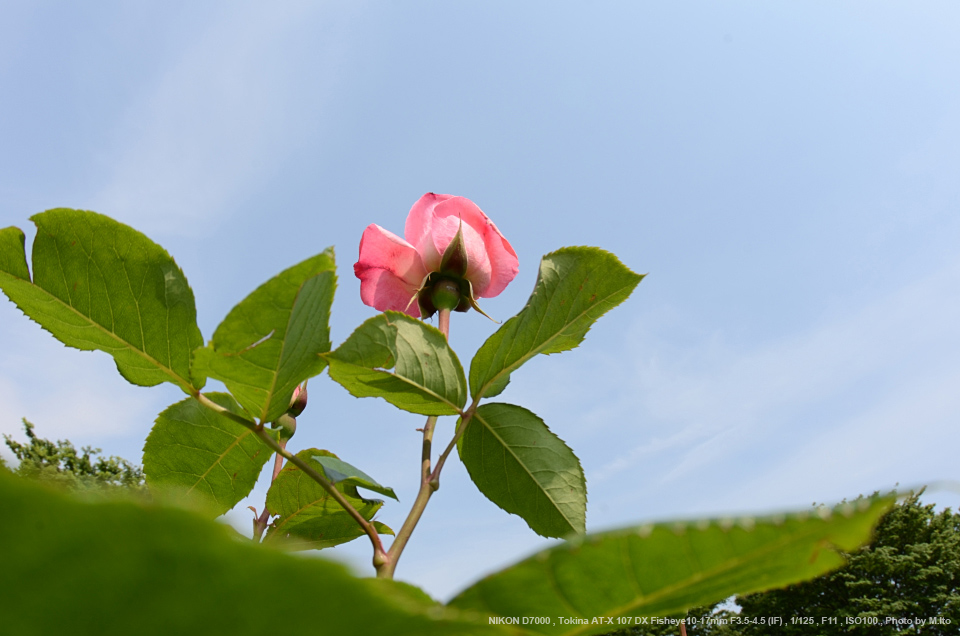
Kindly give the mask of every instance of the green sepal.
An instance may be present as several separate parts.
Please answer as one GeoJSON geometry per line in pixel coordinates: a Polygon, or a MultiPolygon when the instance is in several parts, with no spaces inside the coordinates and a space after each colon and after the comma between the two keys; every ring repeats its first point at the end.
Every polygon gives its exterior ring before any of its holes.
{"type": "Polygon", "coordinates": [[[469,261],[462,231],[462,220],[459,225],[457,232],[445,250],[441,258],[440,271],[442,274],[449,275],[456,278],[461,278],[465,277],[469,266],[469,261]]]}

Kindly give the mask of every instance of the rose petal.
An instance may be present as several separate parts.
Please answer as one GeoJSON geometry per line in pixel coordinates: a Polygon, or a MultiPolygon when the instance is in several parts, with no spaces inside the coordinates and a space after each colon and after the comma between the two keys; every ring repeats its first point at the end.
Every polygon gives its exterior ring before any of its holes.
{"type": "Polygon", "coordinates": [[[493,222],[487,219],[487,227],[483,235],[487,255],[490,262],[491,270],[489,286],[480,291],[474,290],[477,297],[491,298],[499,295],[516,276],[519,270],[519,263],[516,253],[508,241],[500,232],[493,222]]]}
{"type": "Polygon", "coordinates": [[[355,275],[361,280],[361,298],[364,303],[382,311],[389,309],[404,311],[412,315],[420,316],[415,302],[408,308],[409,299],[415,294],[427,272],[416,249],[404,240],[372,223],[365,229],[361,239],[359,260],[354,266],[355,275]]]}
{"type": "Polygon", "coordinates": [[[518,259],[512,247],[482,210],[471,201],[463,197],[451,197],[435,205],[434,214],[438,217],[456,216],[476,232],[476,236],[482,240],[483,246],[467,244],[468,256],[472,258],[467,276],[473,285],[475,296],[489,298],[498,295],[514,279],[518,272],[518,259]],[[474,256],[482,252],[483,256],[474,256]]]}
{"type": "MultiPolygon", "coordinates": [[[[440,203],[435,207],[432,231],[429,238],[432,242],[432,249],[442,254],[452,241],[458,230],[462,231],[468,259],[468,268],[465,276],[473,284],[475,292],[479,289],[486,289],[489,284],[491,276],[491,267],[482,233],[484,227],[483,214],[472,202],[462,197],[453,197],[440,203]]],[[[425,248],[419,248],[422,254],[425,248]]]]}
{"type": "Polygon", "coordinates": [[[417,291],[417,286],[409,286],[406,282],[384,269],[368,269],[362,276],[358,274],[361,279],[361,299],[366,305],[371,306],[380,311],[394,310],[406,313],[412,317],[417,318],[421,316],[418,303],[414,297],[417,291]]]}
{"type": "Polygon", "coordinates": [[[430,271],[434,271],[439,268],[442,251],[438,253],[434,243],[429,239],[433,229],[434,209],[438,204],[453,197],[450,195],[427,193],[420,198],[412,207],[405,222],[404,235],[408,243],[412,245],[420,252],[423,264],[430,271]]]}

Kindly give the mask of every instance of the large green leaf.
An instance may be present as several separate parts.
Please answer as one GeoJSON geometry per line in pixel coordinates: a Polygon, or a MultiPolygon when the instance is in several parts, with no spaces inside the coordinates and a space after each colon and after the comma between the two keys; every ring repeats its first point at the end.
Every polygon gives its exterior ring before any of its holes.
{"type": "Polygon", "coordinates": [[[629,270],[614,255],[595,247],[567,247],[548,254],[542,259],[535,288],[523,310],[510,319],[483,344],[472,361],[470,371],[470,391],[474,398],[496,396],[507,386],[512,372],[535,355],[557,353],[575,348],[584,338],[591,325],[606,312],[625,300],[643,277],[629,270]]]}
{"type": "Polygon", "coordinates": [[[66,345],[83,350],[101,350],[113,355],[119,372],[130,382],[142,386],[153,386],[165,381],[179,385],[188,394],[203,384],[191,380],[190,353],[203,342],[197,323],[194,295],[180,269],[164,249],[127,225],[93,212],[57,208],[30,217],[38,228],[32,254],[33,281],[27,267],[23,232],[14,226],[0,230],[0,288],[28,316],[66,345]]]}
{"type": "MultiPolygon", "coordinates": [[[[273,482],[268,493],[266,503],[269,513],[280,516],[268,528],[265,541],[282,545],[288,549],[303,550],[331,547],[365,535],[356,522],[325,489],[289,461],[273,482]]],[[[308,449],[297,453],[298,457],[329,479],[348,501],[365,519],[370,520],[384,504],[381,500],[362,499],[357,490],[357,485],[394,496],[392,489],[384,488],[360,471],[340,460],[332,452],[316,449],[308,449]],[[327,468],[327,462],[336,467],[333,471],[327,468]]],[[[394,531],[379,522],[374,522],[378,532],[392,535],[394,531]]]]}
{"type": "Polygon", "coordinates": [[[878,497],[822,511],[755,519],[683,522],[648,525],[589,535],[541,552],[471,586],[450,602],[451,607],[481,611],[502,616],[558,616],[552,623],[527,627],[541,634],[572,636],[610,632],[614,627],[590,621],[597,617],[663,616],[680,613],[689,607],[717,602],[734,594],[744,594],[807,580],[842,565],[843,559],[836,550],[849,552],[867,540],[876,521],[893,503],[892,497],[878,497]]]}
{"type": "Polygon", "coordinates": [[[232,309],[217,329],[207,347],[197,350],[194,360],[198,372],[223,381],[241,405],[262,422],[272,422],[286,411],[295,388],[300,382],[321,372],[327,363],[318,354],[330,351],[329,317],[336,284],[333,248],[329,249],[288,269],[263,284],[232,309]]]}
{"type": "Polygon", "coordinates": [[[330,365],[329,375],[356,397],[381,397],[403,410],[426,415],[451,415],[459,413],[467,399],[466,381],[461,364],[441,332],[433,327],[399,312],[388,311],[367,320],[351,334],[349,338],[334,351],[325,355],[330,365]]]}
{"type": "Polygon", "coordinates": [[[0,471],[0,508],[8,518],[0,527],[0,614],[3,633],[20,636],[71,634],[166,636],[173,634],[202,634],[206,636],[259,636],[276,633],[328,636],[428,636],[521,634],[518,628],[488,625],[488,619],[436,605],[403,586],[354,578],[343,566],[320,559],[297,558],[240,538],[231,527],[200,518],[184,510],[142,505],[133,502],[83,503],[0,471]]]}
{"type": "MultiPolygon", "coordinates": [[[[151,492],[192,504],[216,517],[231,509],[251,491],[272,452],[249,428],[204,406],[191,397],[168,407],[159,416],[144,445],[143,466],[146,479],[151,492]]],[[[228,393],[209,393],[205,396],[231,412],[249,417],[228,393]]],[[[278,432],[267,429],[274,436],[278,432]]]]}
{"type": "Polygon", "coordinates": [[[562,537],[572,533],[585,533],[586,483],[580,463],[570,448],[546,426],[540,418],[526,409],[511,404],[491,403],[481,405],[474,414],[458,444],[460,456],[472,479],[482,493],[503,509],[524,519],[535,532],[545,537],[562,537]]]}

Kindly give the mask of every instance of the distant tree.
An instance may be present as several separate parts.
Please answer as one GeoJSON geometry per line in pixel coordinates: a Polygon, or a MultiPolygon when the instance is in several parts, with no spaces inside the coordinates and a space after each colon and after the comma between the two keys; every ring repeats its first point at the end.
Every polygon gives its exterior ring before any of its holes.
{"type": "MultiPolygon", "coordinates": [[[[685,629],[687,636],[735,636],[740,634],[730,620],[737,615],[726,609],[721,609],[719,603],[715,605],[692,608],[686,613],[670,617],[676,620],[683,618],[685,622],[685,629]]],[[[604,636],[675,636],[681,634],[679,625],[674,622],[664,622],[660,624],[653,622],[647,625],[636,625],[609,633],[604,636]]]]}
{"type": "MultiPolygon", "coordinates": [[[[946,509],[937,514],[933,504],[920,505],[918,492],[895,507],[881,519],[870,543],[848,557],[847,565],[825,576],[782,589],[737,598],[742,618],[782,616],[786,624],[776,632],[785,635],[818,633],[822,636],[860,634],[873,636],[913,633],[956,636],[960,631],[960,514],[946,509]],[[791,623],[793,617],[812,618],[815,626],[799,621],[791,623]]],[[[742,623],[742,635],[769,634],[769,627],[742,623]]]]}
{"type": "MultiPolygon", "coordinates": [[[[935,514],[933,504],[920,505],[920,491],[897,505],[880,520],[871,543],[847,556],[847,565],[827,575],[779,590],[774,590],[735,598],[741,609],[740,614],[719,609],[722,604],[691,609],[686,615],[687,636],[753,636],[775,634],[779,636],[889,635],[912,634],[955,636],[960,632],[960,514],[947,509],[935,514]],[[762,620],[780,616],[783,624],[774,628],[762,620]]],[[[674,636],[681,633],[676,625],[631,626],[606,636],[674,636]]]]}
{"type": "Polygon", "coordinates": [[[72,491],[81,492],[125,491],[140,494],[147,493],[142,470],[137,466],[124,459],[115,456],[103,457],[99,448],[83,447],[79,453],[70,441],[62,440],[55,442],[40,438],[35,433],[33,424],[23,419],[24,429],[28,440],[26,444],[19,443],[8,435],[4,435],[5,443],[20,463],[12,472],[20,476],[57,485],[72,491]]]}

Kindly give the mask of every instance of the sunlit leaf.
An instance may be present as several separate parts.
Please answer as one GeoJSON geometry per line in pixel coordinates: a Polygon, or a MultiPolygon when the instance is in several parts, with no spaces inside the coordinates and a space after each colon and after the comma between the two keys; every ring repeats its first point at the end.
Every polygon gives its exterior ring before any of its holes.
{"type": "Polygon", "coordinates": [[[569,447],[547,427],[539,417],[524,408],[509,404],[491,403],[482,405],[476,410],[458,446],[461,459],[479,490],[500,507],[523,518],[534,531],[543,536],[558,537],[585,532],[586,486],[583,471],[577,458],[569,447]]]}
{"type": "Polygon", "coordinates": [[[492,397],[502,392],[509,382],[510,374],[535,355],[556,353],[572,349],[580,344],[591,326],[597,319],[627,298],[643,277],[629,270],[614,255],[595,247],[567,247],[548,254],[542,259],[535,288],[523,310],[509,320],[484,343],[475,356],[470,366],[470,390],[473,397],[492,397]]]}
{"type": "MultiPolygon", "coordinates": [[[[250,429],[202,405],[195,399],[189,398],[169,407],[159,415],[144,447],[143,463],[147,484],[153,493],[192,504],[216,517],[231,509],[252,490],[264,465],[273,453],[250,429]]],[[[234,413],[248,417],[228,393],[208,393],[208,398],[234,413]]],[[[276,436],[276,431],[267,430],[268,434],[276,436]]]]}
{"type": "MultiPolygon", "coordinates": [[[[271,485],[266,502],[269,513],[280,516],[268,528],[265,541],[278,544],[290,549],[319,549],[334,546],[364,536],[364,531],[339,503],[320,485],[289,461],[271,485]]],[[[371,485],[379,492],[388,493],[395,498],[392,490],[379,485],[374,480],[327,451],[307,448],[296,455],[331,481],[353,507],[367,520],[371,520],[383,505],[383,501],[362,498],[357,490],[358,484],[368,489],[371,485]],[[327,463],[335,467],[332,471],[327,468],[327,463]]],[[[379,522],[374,522],[378,532],[392,535],[394,531],[379,522]]]]}
{"type": "Polygon", "coordinates": [[[198,372],[222,381],[245,409],[261,422],[272,422],[287,410],[295,387],[304,380],[319,374],[327,363],[318,354],[330,351],[329,316],[336,285],[333,249],[329,249],[286,270],[263,284],[232,309],[217,329],[209,345],[196,351],[194,361],[198,372]]]}
{"type": "Polygon", "coordinates": [[[27,267],[23,231],[11,226],[0,231],[0,288],[27,315],[63,343],[82,350],[103,350],[114,357],[119,372],[131,383],[149,387],[168,381],[189,393],[203,382],[191,380],[190,353],[203,342],[197,323],[194,295],[180,269],[164,249],[132,228],[98,213],[68,209],[54,209],[30,217],[38,227],[32,255],[33,281],[27,267]]]}
{"type": "Polygon", "coordinates": [[[451,415],[459,413],[467,399],[466,379],[461,364],[441,332],[433,327],[399,312],[389,311],[367,320],[351,334],[349,338],[334,351],[325,355],[330,365],[329,375],[356,397],[381,397],[403,410],[426,415],[451,415]]]}

